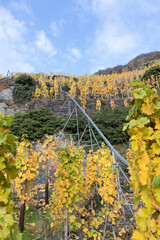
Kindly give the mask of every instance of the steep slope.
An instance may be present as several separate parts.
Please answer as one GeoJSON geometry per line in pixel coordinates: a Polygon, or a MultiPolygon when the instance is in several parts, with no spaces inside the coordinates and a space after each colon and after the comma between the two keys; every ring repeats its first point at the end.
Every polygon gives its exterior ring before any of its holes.
{"type": "Polygon", "coordinates": [[[100,70],[94,74],[99,75],[106,75],[114,73],[120,73],[130,71],[132,71],[136,69],[140,70],[141,69],[145,67],[146,66],[150,66],[148,65],[152,64],[158,60],[160,60],[160,52],[157,51],[146,54],[142,54],[136,57],[127,64],[125,65],[119,65],[115,67],[111,68],[108,68],[104,70],[100,70]]]}

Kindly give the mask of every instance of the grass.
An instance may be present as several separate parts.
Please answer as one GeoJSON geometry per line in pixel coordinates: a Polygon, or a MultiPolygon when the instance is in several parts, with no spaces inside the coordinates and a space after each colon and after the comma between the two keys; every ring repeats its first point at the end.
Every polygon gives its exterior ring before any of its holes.
{"type": "MultiPolygon", "coordinates": [[[[50,237],[52,236],[52,232],[50,229],[50,224],[52,221],[50,215],[49,210],[43,210],[41,207],[41,211],[38,207],[29,207],[25,212],[25,217],[24,230],[22,236],[22,240],[39,239],[45,239],[45,236],[46,237],[50,237]],[[39,210],[42,212],[41,216],[40,218],[39,210]]],[[[19,208],[15,208],[14,210],[16,222],[17,222],[18,225],[19,212],[19,208]]],[[[47,239],[49,238],[46,238],[47,239]]]]}

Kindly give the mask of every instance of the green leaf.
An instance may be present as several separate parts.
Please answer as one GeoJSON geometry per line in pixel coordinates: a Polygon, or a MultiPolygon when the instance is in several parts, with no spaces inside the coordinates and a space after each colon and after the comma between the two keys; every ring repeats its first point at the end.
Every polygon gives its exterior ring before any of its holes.
{"type": "Polygon", "coordinates": [[[12,239],[15,240],[22,240],[22,235],[19,230],[19,228],[15,223],[14,228],[12,231],[12,239]]]}
{"type": "Polygon", "coordinates": [[[69,227],[71,231],[75,230],[75,228],[73,224],[70,224],[69,227]]]}
{"type": "Polygon", "coordinates": [[[132,119],[129,124],[129,128],[131,128],[135,126],[136,127],[142,128],[143,127],[148,123],[151,121],[146,117],[142,117],[136,120],[132,119]]]}
{"type": "Polygon", "coordinates": [[[139,204],[140,200],[140,196],[136,197],[134,197],[134,204],[137,205],[139,204]]]}
{"type": "Polygon", "coordinates": [[[4,126],[5,124],[5,122],[3,114],[0,112],[0,126],[4,126]]]}
{"type": "Polygon", "coordinates": [[[147,97],[145,90],[141,89],[141,90],[136,89],[138,90],[135,90],[133,91],[135,99],[143,99],[146,95],[147,97]]]}
{"type": "Polygon", "coordinates": [[[132,87],[133,90],[136,86],[136,88],[141,88],[145,87],[145,85],[140,79],[136,79],[134,80],[129,83],[132,87]]]}
{"type": "Polygon", "coordinates": [[[73,223],[75,222],[76,218],[74,215],[71,215],[69,218],[70,222],[73,223]]]}
{"type": "Polygon", "coordinates": [[[125,131],[129,125],[129,123],[125,123],[127,124],[124,124],[123,129],[123,131],[125,131]]]}
{"type": "Polygon", "coordinates": [[[81,223],[77,222],[76,224],[77,228],[80,228],[81,227],[81,223]]]}
{"type": "Polygon", "coordinates": [[[4,157],[0,157],[0,163],[4,162],[5,160],[5,158],[4,157]]]}
{"type": "Polygon", "coordinates": [[[159,188],[155,190],[154,191],[153,193],[157,202],[160,203],[160,189],[159,188]]]}
{"type": "Polygon", "coordinates": [[[4,163],[0,163],[0,170],[2,170],[6,168],[6,165],[4,163]]]}
{"type": "Polygon", "coordinates": [[[7,237],[10,233],[10,229],[8,227],[4,227],[4,225],[2,230],[0,230],[0,239],[2,239],[2,240],[7,238],[7,237]]]}
{"type": "Polygon", "coordinates": [[[155,177],[153,180],[152,185],[158,187],[158,186],[160,183],[160,175],[156,176],[155,177]]]}
{"type": "Polygon", "coordinates": [[[5,134],[1,132],[0,133],[0,145],[7,143],[6,142],[6,134],[5,134]]]}
{"type": "Polygon", "coordinates": [[[4,157],[0,157],[0,170],[4,169],[5,168],[6,168],[5,162],[4,164],[5,158],[4,157]]]}
{"type": "Polygon", "coordinates": [[[7,204],[8,202],[8,194],[6,192],[4,193],[3,194],[1,190],[0,195],[0,202],[4,202],[2,203],[7,204]]]}
{"type": "Polygon", "coordinates": [[[13,116],[11,114],[10,116],[6,116],[6,126],[11,126],[13,120],[13,116]]]}
{"type": "Polygon", "coordinates": [[[12,215],[10,214],[5,214],[3,217],[5,221],[7,224],[7,225],[12,226],[14,224],[14,220],[12,215]]]}
{"type": "Polygon", "coordinates": [[[6,214],[7,209],[6,206],[4,207],[0,207],[0,215],[1,215],[4,214],[2,215],[6,214]]]}
{"type": "Polygon", "coordinates": [[[160,101],[156,101],[154,104],[154,108],[156,109],[160,109],[160,101]]]}

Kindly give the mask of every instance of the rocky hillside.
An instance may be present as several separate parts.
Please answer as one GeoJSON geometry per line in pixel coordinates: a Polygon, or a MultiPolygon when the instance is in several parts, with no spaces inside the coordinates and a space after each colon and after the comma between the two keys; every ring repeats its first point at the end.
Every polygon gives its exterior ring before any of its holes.
{"type": "MultiPolygon", "coordinates": [[[[14,81],[14,77],[10,78],[11,77],[7,77],[0,79],[0,112],[4,115],[13,115],[17,113],[26,113],[30,110],[32,110],[36,109],[41,106],[42,108],[42,106],[50,110],[53,114],[57,114],[59,111],[65,100],[64,101],[63,93],[62,95],[58,95],[57,99],[44,99],[46,98],[38,99],[34,99],[24,104],[18,103],[17,104],[14,102],[13,95],[14,81]]],[[[96,99],[91,98],[93,99],[86,99],[86,112],[89,114],[94,113],[96,108],[96,103],[97,99],[95,98],[96,99]]],[[[110,106],[110,99],[104,99],[101,107],[102,111],[106,106],[110,106]]],[[[124,106],[123,105],[123,103],[124,99],[122,99],[116,98],[118,99],[114,99],[116,105],[124,106]]],[[[77,96],[76,100],[81,106],[81,104],[78,97],[77,96]]],[[[64,112],[64,114],[68,114],[68,109],[64,112]]]]}
{"type": "Polygon", "coordinates": [[[100,70],[94,74],[101,75],[106,75],[114,73],[119,73],[119,74],[123,72],[132,71],[136,69],[140,70],[141,69],[145,67],[146,66],[150,66],[148,65],[152,64],[158,60],[160,60],[160,52],[156,51],[157,52],[153,52],[146,54],[142,54],[136,57],[127,64],[125,65],[119,65],[115,67],[111,68],[108,68],[104,70],[100,70]]]}

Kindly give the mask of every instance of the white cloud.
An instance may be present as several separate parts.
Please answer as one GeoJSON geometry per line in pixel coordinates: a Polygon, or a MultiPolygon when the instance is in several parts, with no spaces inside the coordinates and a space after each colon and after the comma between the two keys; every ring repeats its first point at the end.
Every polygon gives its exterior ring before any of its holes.
{"type": "Polygon", "coordinates": [[[97,30],[95,37],[94,48],[97,52],[97,50],[101,52],[102,49],[106,55],[106,52],[115,53],[121,53],[126,52],[126,53],[135,47],[139,39],[138,35],[129,31],[122,25],[124,24],[108,24],[108,22],[106,23],[104,23],[104,25],[102,29],[97,30]]]}
{"type": "Polygon", "coordinates": [[[70,49],[70,53],[76,60],[80,60],[82,57],[82,56],[80,52],[77,48],[72,48],[70,49]]]}
{"type": "Polygon", "coordinates": [[[90,0],[76,0],[79,7],[83,8],[85,10],[89,10],[90,6],[90,0]]]}
{"type": "MultiPolygon", "coordinates": [[[[113,13],[115,16],[115,12],[118,16],[119,15],[123,12],[122,11],[127,14],[129,10],[130,11],[139,11],[142,15],[143,13],[148,14],[152,14],[156,13],[160,11],[160,1],[158,0],[150,1],[152,0],[136,0],[132,1],[124,0],[119,1],[117,0],[91,0],[90,3],[90,8],[87,9],[95,14],[101,18],[105,17],[104,16],[104,14],[106,18],[111,16],[113,13]]],[[[87,0],[85,5],[85,0],[77,0],[78,3],[81,2],[84,4],[80,4],[83,9],[86,10],[87,2],[88,2],[87,0]]]]}
{"type": "Polygon", "coordinates": [[[66,52],[65,57],[66,57],[73,62],[76,62],[82,59],[82,55],[80,51],[81,50],[76,49],[78,48],[73,47],[69,47],[67,50],[67,54],[66,52]]]}
{"type": "Polygon", "coordinates": [[[31,9],[30,8],[26,2],[25,0],[20,0],[22,1],[12,1],[10,4],[10,6],[16,10],[17,11],[24,11],[28,13],[29,15],[31,13],[31,9]]]}
{"type": "Polygon", "coordinates": [[[51,29],[53,33],[54,37],[58,37],[63,29],[64,25],[66,22],[64,19],[62,19],[58,22],[54,21],[53,20],[50,26],[51,29]]]}
{"type": "Polygon", "coordinates": [[[102,13],[104,13],[107,17],[108,13],[110,14],[115,10],[113,9],[117,8],[117,0],[92,0],[91,7],[93,12],[94,12],[98,15],[102,17],[102,13]],[[110,10],[110,12],[107,11],[110,10]],[[112,12],[111,10],[112,7],[112,12]]]}
{"type": "Polygon", "coordinates": [[[24,22],[18,20],[12,15],[10,11],[0,7],[0,44],[1,48],[0,57],[0,73],[5,74],[8,70],[18,72],[23,72],[27,71],[28,72],[32,72],[35,70],[32,64],[29,60],[29,55],[32,51],[30,47],[25,41],[26,28],[24,22]]]}
{"type": "MultiPolygon", "coordinates": [[[[102,18],[104,13],[105,16],[107,16],[108,12],[106,11],[112,7],[112,11],[109,12],[109,14],[111,14],[117,6],[118,0],[76,0],[77,4],[78,8],[79,6],[79,11],[89,12],[89,14],[95,14],[100,17],[102,18]]],[[[82,15],[82,12],[81,13],[82,15]]]]}
{"type": "MultiPolygon", "coordinates": [[[[81,10],[83,9],[86,15],[91,13],[95,17],[97,21],[95,27],[92,37],[91,36],[92,41],[90,45],[86,51],[86,54],[89,58],[93,65],[91,71],[95,67],[102,65],[103,66],[111,64],[112,66],[112,61],[116,62],[116,58],[119,59],[121,55],[126,60],[130,55],[130,57],[141,51],[142,37],[138,29],[138,25],[133,31],[134,22],[130,18],[130,12],[131,10],[131,15],[137,11],[136,6],[134,9],[134,4],[125,0],[117,1],[119,0],[91,0],[88,6],[88,1],[82,0],[76,0],[80,7],[81,5],[81,10]]],[[[138,0],[135,0],[138,7],[138,0]]],[[[141,0],[139,1],[145,1],[141,0]]]]}
{"type": "Polygon", "coordinates": [[[149,13],[149,15],[158,13],[159,11],[160,13],[160,1],[158,0],[151,1],[149,0],[136,0],[136,5],[137,5],[139,9],[142,14],[144,13],[148,15],[149,13]]]}
{"type": "Polygon", "coordinates": [[[27,24],[23,21],[17,20],[15,16],[8,10],[4,8],[0,7],[0,44],[1,48],[0,57],[0,73],[5,75],[9,69],[12,72],[29,72],[42,71],[46,66],[46,62],[44,59],[50,58],[50,64],[54,65],[55,60],[53,57],[57,52],[55,48],[43,30],[39,31],[35,33],[34,28],[29,28],[27,24]]]}
{"type": "Polygon", "coordinates": [[[51,26],[50,27],[52,31],[54,36],[56,37],[60,34],[60,30],[56,21],[52,21],[51,26]]]}
{"type": "Polygon", "coordinates": [[[24,23],[25,22],[16,20],[10,12],[2,8],[0,8],[0,39],[3,40],[9,40],[9,38],[12,42],[22,38],[22,34],[25,32],[25,28],[24,23]]]}
{"type": "MultiPolygon", "coordinates": [[[[86,53],[93,65],[97,68],[97,66],[102,65],[106,65],[106,67],[112,66],[116,64],[119,64],[118,60],[116,63],[116,58],[118,59],[122,56],[126,56],[124,57],[125,61],[129,56],[129,58],[136,53],[138,48],[139,50],[139,44],[141,41],[141,36],[137,33],[130,31],[125,25],[122,21],[117,22],[117,21],[113,22],[109,19],[105,19],[105,20],[102,24],[97,27],[93,37],[93,41],[91,45],[87,50],[86,53]],[[112,63],[113,59],[115,61],[112,63]]],[[[124,64],[127,62],[122,62],[120,63],[124,64]]]]}
{"type": "MultiPolygon", "coordinates": [[[[146,34],[150,25],[154,27],[155,20],[153,20],[154,14],[160,12],[160,0],[155,0],[154,4],[151,0],[135,0],[134,2],[126,0],[120,0],[122,1],[114,0],[90,0],[90,6],[88,0],[77,0],[77,4],[83,9],[86,14],[91,14],[97,18],[97,22],[95,26],[95,30],[92,37],[92,44],[86,52],[93,58],[98,61],[106,58],[104,57],[112,53],[115,54],[128,54],[132,55],[134,51],[138,50],[141,51],[140,46],[145,40],[142,31],[142,25],[144,30],[146,34]],[[141,17],[141,19],[138,26],[137,18],[137,14],[141,16],[145,15],[145,23],[141,17]],[[152,14],[152,20],[148,18],[146,22],[146,16],[150,16],[148,15],[152,14]],[[141,26],[139,29],[139,25],[141,26]],[[132,19],[129,18],[132,17],[132,19]]],[[[146,48],[143,44],[143,51],[146,48]]]]}
{"type": "Polygon", "coordinates": [[[35,43],[38,48],[43,52],[47,54],[48,54],[49,57],[51,57],[57,53],[57,51],[54,47],[51,42],[47,37],[44,31],[42,30],[38,32],[37,31],[36,37],[36,41],[35,43]]]}

